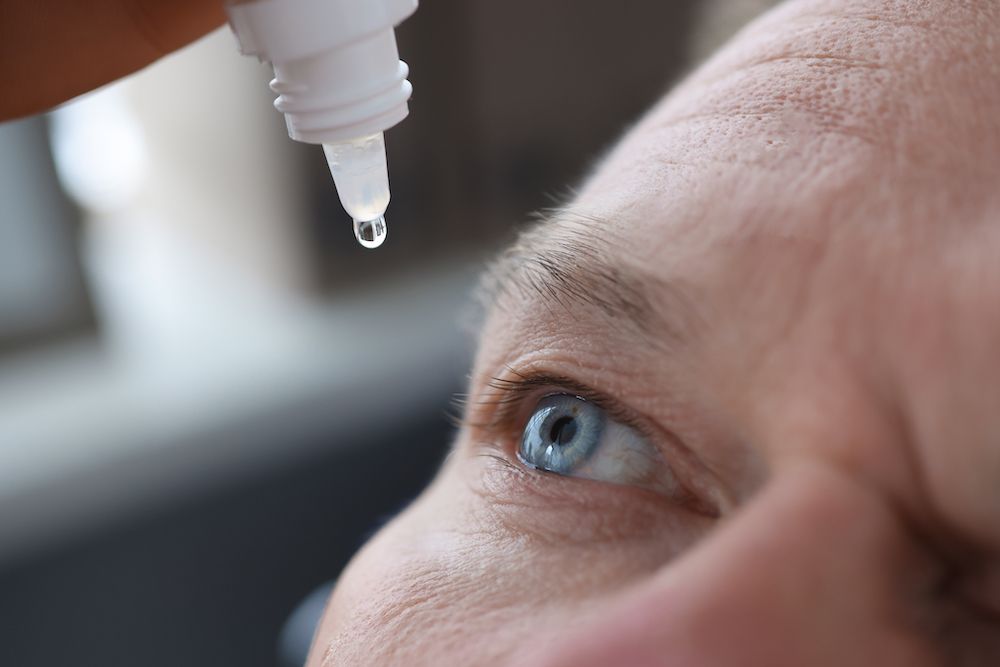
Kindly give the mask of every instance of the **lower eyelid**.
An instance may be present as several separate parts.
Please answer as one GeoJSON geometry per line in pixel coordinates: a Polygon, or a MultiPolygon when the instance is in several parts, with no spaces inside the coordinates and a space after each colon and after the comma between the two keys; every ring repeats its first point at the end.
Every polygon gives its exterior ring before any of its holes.
{"type": "Polygon", "coordinates": [[[519,532],[528,531],[550,540],[567,538],[564,533],[569,531],[591,543],[596,533],[612,539],[636,535],[638,526],[649,526],[653,522],[676,519],[678,515],[691,516],[685,509],[652,492],[637,488],[623,487],[591,480],[570,478],[543,471],[532,470],[511,462],[496,444],[483,443],[475,447],[481,451],[472,456],[471,483],[475,492],[483,497],[491,511],[501,513],[508,528],[519,532]]]}
{"type": "Polygon", "coordinates": [[[470,454],[459,462],[477,499],[475,507],[491,528],[517,543],[527,543],[540,550],[553,549],[564,555],[567,547],[580,550],[571,552],[576,562],[586,556],[586,549],[609,547],[619,553],[634,547],[636,557],[653,557],[650,568],[656,568],[678,555],[709,533],[716,523],[713,519],[693,512],[652,492],[587,480],[572,479],[553,474],[530,470],[510,461],[504,443],[470,442],[462,450],[470,454]]]}
{"type": "Polygon", "coordinates": [[[599,515],[635,510],[641,508],[667,515],[692,514],[715,520],[721,515],[718,510],[682,488],[674,498],[642,487],[610,483],[591,479],[570,477],[547,471],[529,468],[519,461],[513,447],[506,443],[482,441],[474,445],[472,456],[481,464],[475,467],[481,477],[473,483],[482,485],[480,492],[489,497],[490,501],[509,506],[520,506],[536,513],[540,509],[560,512],[571,511],[599,515]]]}

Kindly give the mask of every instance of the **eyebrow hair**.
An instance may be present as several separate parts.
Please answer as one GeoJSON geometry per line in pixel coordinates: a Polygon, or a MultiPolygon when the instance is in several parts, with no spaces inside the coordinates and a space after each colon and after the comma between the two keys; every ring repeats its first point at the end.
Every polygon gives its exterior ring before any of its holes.
{"type": "Polygon", "coordinates": [[[523,301],[540,299],[551,308],[562,308],[575,317],[574,303],[596,311],[616,322],[630,325],[646,338],[662,342],[678,343],[691,339],[700,320],[690,290],[678,282],[669,282],[645,272],[641,272],[614,258],[614,251],[627,252],[611,232],[615,226],[607,220],[566,209],[561,209],[542,216],[490,265],[480,281],[480,303],[487,312],[492,307],[503,308],[506,299],[515,296],[523,301]]]}

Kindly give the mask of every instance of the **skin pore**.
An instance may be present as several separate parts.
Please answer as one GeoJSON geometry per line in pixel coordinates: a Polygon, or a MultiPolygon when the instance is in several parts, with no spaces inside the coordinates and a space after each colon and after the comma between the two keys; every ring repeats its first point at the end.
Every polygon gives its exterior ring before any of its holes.
{"type": "Polygon", "coordinates": [[[1000,261],[1000,67],[1000,6],[989,0],[803,0],[787,3],[754,23],[648,113],[615,148],[569,206],[521,238],[497,263],[488,279],[489,309],[455,448],[430,488],[366,546],[343,574],[315,638],[308,667],[348,664],[385,665],[990,665],[1000,661],[1000,417],[1000,261]],[[583,397],[656,449],[659,472],[677,484],[652,488],[535,470],[521,460],[519,442],[538,401],[554,393],[583,397]]]}

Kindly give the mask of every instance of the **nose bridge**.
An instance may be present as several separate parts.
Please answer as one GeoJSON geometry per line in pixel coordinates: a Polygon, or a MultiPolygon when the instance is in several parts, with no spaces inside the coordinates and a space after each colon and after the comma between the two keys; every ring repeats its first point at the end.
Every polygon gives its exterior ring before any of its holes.
{"type": "Polygon", "coordinates": [[[686,555],[620,598],[591,623],[553,648],[538,666],[623,664],[634,665],[758,665],[921,664],[924,660],[900,617],[897,574],[907,567],[908,541],[886,506],[871,493],[823,469],[806,466],[771,482],[761,495],[686,555]]]}

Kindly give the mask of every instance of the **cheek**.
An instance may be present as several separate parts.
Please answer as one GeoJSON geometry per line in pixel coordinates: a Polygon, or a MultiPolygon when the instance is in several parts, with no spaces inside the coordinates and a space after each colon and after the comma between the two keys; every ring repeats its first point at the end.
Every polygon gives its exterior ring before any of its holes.
{"type": "MultiPolygon", "coordinates": [[[[470,461],[456,456],[432,487],[362,550],[343,574],[315,639],[308,666],[423,664],[502,664],[520,650],[576,625],[608,595],[658,567],[676,548],[670,535],[677,532],[651,520],[632,524],[635,535],[621,527],[629,522],[600,514],[592,504],[538,495],[527,488],[502,490],[507,481],[494,481],[487,493],[481,485],[483,471],[475,467],[483,457],[470,461]]],[[[544,476],[547,485],[566,480],[544,476]]],[[[626,503],[613,512],[637,509],[626,503]]]]}
{"type": "Polygon", "coordinates": [[[926,620],[930,602],[925,593],[937,570],[912,543],[879,498],[841,479],[840,474],[799,469],[788,479],[776,481],[738,515],[670,567],[609,601],[598,618],[559,638],[548,647],[531,647],[510,664],[522,667],[596,667],[609,664],[625,664],[639,667],[669,664],[696,667],[722,665],[765,665],[774,666],[905,665],[915,667],[942,664],[926,620]]]}
{"type": "Polygon", "coordinates": [[[440,479],[416,503],[387,526],[355,558],[342,575],[315,638],[308,666],[426,664],[501,664],[522,637],[532,632],[530,625],[544,619],[547,613],[537,594],[524,585],[516,573],[530,572],[535,565],[526,551],[476,518],[477,512],[450,479],[440,479]]]}

